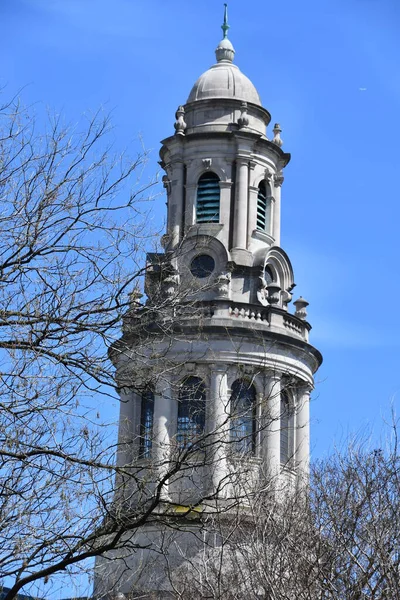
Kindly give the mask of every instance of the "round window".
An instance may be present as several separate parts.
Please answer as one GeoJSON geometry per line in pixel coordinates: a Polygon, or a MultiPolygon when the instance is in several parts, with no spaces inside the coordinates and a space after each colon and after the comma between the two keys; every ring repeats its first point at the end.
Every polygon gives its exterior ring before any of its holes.
{"type": "Polygon", "coordinates": [[[214,271],[215,265],[215,261],[211,256],[203,254],[204,255],[199,255],[195,257],[192,261],[190,266],[190,270],[193,276],[199,278],[203,278],[207,277],[214,271]]]}

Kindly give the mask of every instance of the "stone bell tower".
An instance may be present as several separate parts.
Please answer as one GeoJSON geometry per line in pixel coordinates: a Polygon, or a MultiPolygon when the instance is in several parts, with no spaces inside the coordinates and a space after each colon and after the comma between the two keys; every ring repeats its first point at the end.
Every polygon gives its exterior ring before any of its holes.
{"type": "MultiPolygon", "coordinates": [[[[222,38],[216,49],[216,61],[195,83],[185,104],[177,108],[174,134],[164,139],[160,153],[167,199],[167,230],[163,238],[164,253],[149,254],[145,287],[146,303],[141,304],[137,295],[125,320],[123,337],[111,351],[121,391],[121,401],[119,465],[135,470],[135,481],[145,482],[137,488],[131,487],[120,502],[148,502],[157,488],[169,514],[203,515],[215,508],[215,501],[224,502],[228,516],[230,500],[245,506],[254,491],[266,481],[277,486],[285,482],[294,488],[306,482],[309,468],[309,400],[314,375],[323,358],[310,343],[305,299],[296,299],[293,313],[289,308],[295,283],[291,263],[280,244],[282,174],[291,157],[282,149],[281,128],[275,123],[270,136],[267,132],[271,118],[252,82],[234,64],[235,51],[228,37],[226,4],[222,38]],[[170,465],[178,465],[176,474],[168,476],[170,465]]],[[[109,559],[97,561],[97,576],[103,587],[125,593],[135,590],[170,590],[165,570],[178,568],[184,558],[201,550],[201,536],[195,535],[193,521],[173,539],[165,519],[154,520],[128,539],[135,542],[135,552],[129,553],[130,543],[122,555],[114,553],[111,568],[109,559]]]]}

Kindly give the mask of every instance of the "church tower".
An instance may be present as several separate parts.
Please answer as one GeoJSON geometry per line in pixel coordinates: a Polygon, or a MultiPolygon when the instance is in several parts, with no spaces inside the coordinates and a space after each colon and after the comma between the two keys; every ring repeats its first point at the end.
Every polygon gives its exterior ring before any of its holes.
{"type": "Polygon", "coordinates": [[[235,50],[229,38],[226,5],[222,39],[216,49],[216,63],[197,79],[185,103],[177,108],[173,134],[163,140],[160,155],[167,200],[167,230],[162,240],[164,252],[148,254],[144,303],[139,293],[133,294],[132,307],[126,317],[122,339],[111,350],[121,394],[121,408],[118,463],[134,471],[135,484],[125,486],[115,502],[147,504],[157,492],[166,506],[158,523],[156,518],[128,540],[124,552],[97,563],[97,577],[107,586],[128,595],[132,590],[169,590],[165,568],[176,569],[186,557],[200,551],[202,537],[194,531],[201,526],[202,515],[223,506],[228,520],[230,502],[245,507],[251,500],[251,494],[261,488],[299,489],[307,480],[309,468],[309,402],[314,376],[323,358],[309,342],[308,303],[301,297],[290,305],[295,284],[291,261],[281,246],[281,189],[290,155],[282,149],[281,126],[276,123],[269,134],[271,115],[263,106],[257,90],[234,62],[235,50]],[[175,515],[182,520],[170,530],[167,521],[175,515]]]}

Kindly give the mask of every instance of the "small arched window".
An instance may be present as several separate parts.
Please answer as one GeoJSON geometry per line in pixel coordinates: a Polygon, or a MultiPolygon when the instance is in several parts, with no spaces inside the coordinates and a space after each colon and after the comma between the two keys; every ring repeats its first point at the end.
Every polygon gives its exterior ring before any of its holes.
{"type": "Polygon", "coordinates": [[[292,460],[292,435],[293,431],[292,424],[292,416],[289,399],[288,395],[286,391],[282,391],[280,399],[280,460],[281,464],[286,465],[292,460]]]}
{"type": "Polygon", "coordinates": [[[154,394],[152,390],[149,389],[142,392],[141,403],[140,437],[139,454],[139,458],[150,458],[151,454],[153,434],[154,408],[154,394]]]}
{"type": "Polygon", "coordinates": [[[253,385],[241,379],[234,382],[232,386],[231,405],[231,437],[234,451],[243,454],[255,454],[256,444],[256,391],[253,385]]]}
{"type": "Polygon", "coordinates": [[[177,433],[176,438],[179,447],[186,447],[194,445],[204,433],[205,423],[205,405],[206,397],[204,384],[200,378],[196,377],[188,377],[183,384],[179,395],[178,406],[178,410],[177,433]]]}
{"type": "Polygon", "coordinates": [[[271,233],[271,199],[268,193],[268,186],[264,180],[260,182],[258,189],[257,204],[257,229],[265,232],[269,234],[271,233]]]}
{"type": "Polygon", "coordinates": [[[206,172],[198,179],[196,210],[196,223],[202,223],[219,222],[220,214],[220,189],[218,176],[212,172],[206,172]]]}

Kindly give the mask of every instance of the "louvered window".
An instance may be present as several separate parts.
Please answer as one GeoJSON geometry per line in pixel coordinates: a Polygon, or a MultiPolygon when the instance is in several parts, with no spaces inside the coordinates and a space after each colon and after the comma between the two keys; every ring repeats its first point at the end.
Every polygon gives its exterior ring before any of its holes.
{"type": "Polygon", "coordinates": [[[271,205],[271,200],[268,194],[268,189],[265,181],[261,181],[259,185],[257,200],[257,229],[265,232],[270,234],[271,205]]]}
{"type": "Polygon", "coordinates": [[[207,172],[202,175],[198,180],[196,213],[196,223],[219,222],[220,202],[220,195],[219,178],[215,173],[207,172]]]}
{"type": "Polygon", "coordinates": [[[232,449],[241,454],[249,455],[255,453],[256,437],[256,421],[255,417],[256,401],[256,392],[254,386],[243,380],[237,380],[232,385],[231,408],[231,433],[232,449]]]}
{"type": "Polygon", "coordinates": [[[179,395],[178,406],[177,436],[176,437],[178,446],[182,448],[194,446],[200,439],[204,432],[205,424],[205,403],[206,399],[204,382],[196,377],[190,377],[185,380],[179,395]]]}
{"type": "Polygon", "coordinates": [[[151,453],[153,434],[154,408],[154,394],[150,389],[143,392],[141,400],[141,410],[140,433],[140,439],[139,456],[142,458],[151,458],[151,453]]]}

